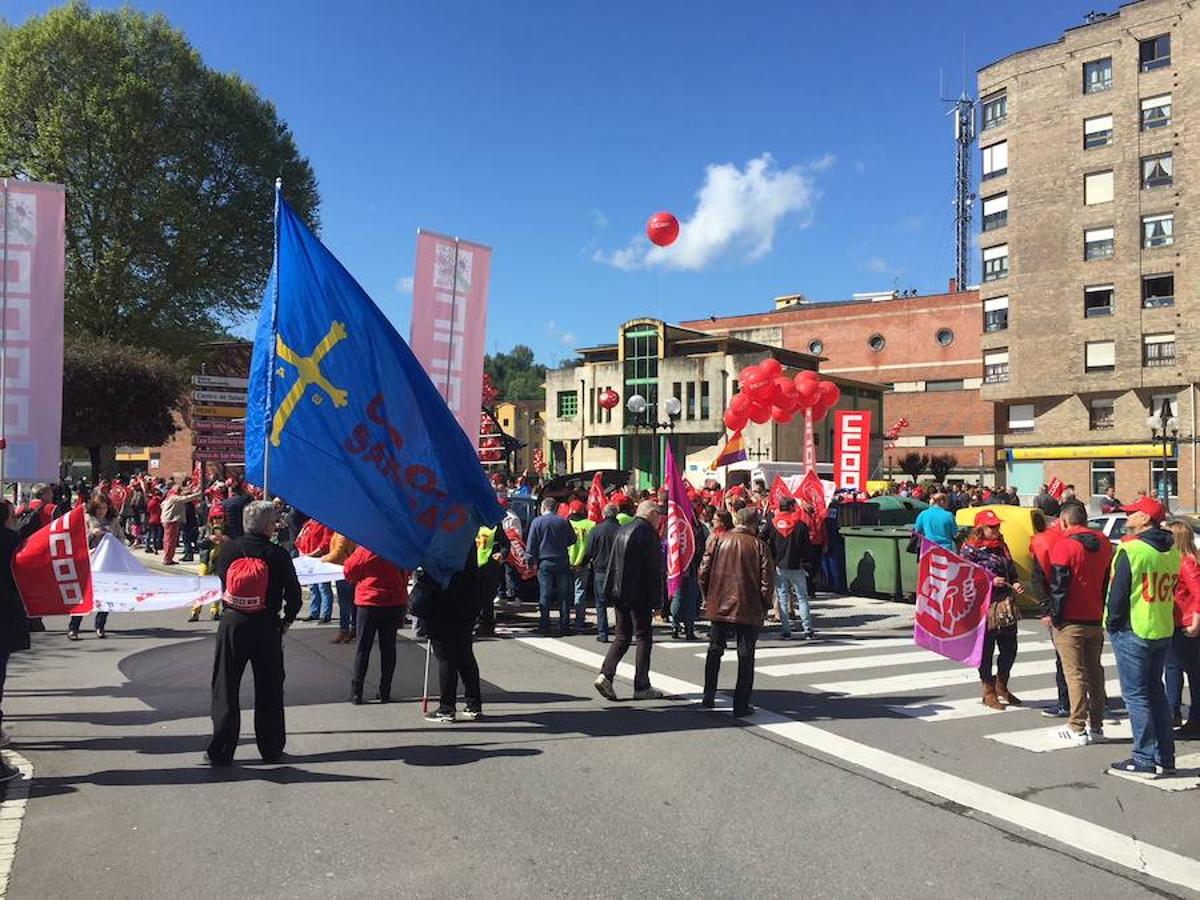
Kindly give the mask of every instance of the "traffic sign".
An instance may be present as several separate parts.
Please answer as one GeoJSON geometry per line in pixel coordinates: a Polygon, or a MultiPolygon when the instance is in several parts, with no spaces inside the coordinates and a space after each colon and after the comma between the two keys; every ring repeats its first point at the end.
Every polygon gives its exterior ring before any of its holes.
{"type": "Polygon", "coordinates": [[[239,391],[215,390],[193,390],[191,394],[193,402],[222,403],[246,405],[247,401],[247,393],[239,391]]]}
{"type": "Polygon", "coordinates": [[[202,406],[198,405],[192,407],[192,414],[196,416],[214,418],[226,418],[230,419],[239,418],[244,418],[246,414],[246,410],[245,406],[202,406]]]}
{"type": "Polygon", "coordinates": [[[228,449],[221,450],[198,450],[193,452],[194,459],[201,461],[232,462],[239,462],[243,460],[244,454],[240,450],[228,449]]]}
{"type": "Polygon", "coordinates": [[[229,377],[202,374],[192,376],[191,380],[193,385],[199,387],[203,387],[245,390],[248,386],[248,379],[244,378],[229,377]]]}
{"type": "Polygon", "coordinates": [[[193,440],[193,446],[197,449],[214,449],[231,447],[241,449],[245,443],[244,435],[236,435],[196,434],[193,440]]]}
{"type": "Polygon", "coordinates": [[[230,434],[244,435],[245,429],[245,422],[226,419],[194,418],[191,425],[193,433],[218,434],[226,435],[230,434]]]}

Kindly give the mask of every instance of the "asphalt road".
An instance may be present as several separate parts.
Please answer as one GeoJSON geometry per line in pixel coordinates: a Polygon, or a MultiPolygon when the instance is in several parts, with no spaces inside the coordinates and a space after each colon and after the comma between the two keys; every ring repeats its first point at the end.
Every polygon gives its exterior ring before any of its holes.
{"type": "MultiPolygon", "coordinates": [[[[764,638],[757,682],[761,724],[741,726],[688,700],[609,704],[594,695],[589,655],[605,649],[588,637],[540,641],[511,636],[477,644],[485,685],[486,718],[476,723],[429,725],[418,714],[424,648],[402,640],[396,705],[351,707],[346,701],[352,648],[330,644],[331,628],[298,624],[286,639],[289,758],[278,766],[258,762],[247,715],[237,767],[216,771],[199,764],[207,736],[213,623],[186,624],[178,613],[113,616],[108,641],[66,642],[60,621],[13,662],[5,697],[6,727],[35,769],[8,890],[11,898],[208,896],[629,897],[992,897],[1022,894],[1061,897],[1193,896],[1177,877],[1200,857],[1196,791],[1171,792],[1101,774],[1126,746],[1039,753],[989,736],[1041,729],[1051,723],[1030,710],[956,718],[974,684],[941,684],[950,668],[927,656],[880,662],[880,657],[909,653],[893,609],[822,605],[823,641],[805,646],[764,638]],[[850,746],[868,745],[999,792],[1018,807],[1056,813],[1145,841],[1154,877],[1095,854],[1086,840],[1046,836],[1033,818],[1027,828],[904,781],[882,765],[816,751],[769,722],[806,723],[850,746]],[[870,695],[833,689],[856,681],[873,681],[870,695]],[[762,673],[765,667],[798,664],[797,674],[762,673]]],[[[671,646],[657,647],[652,667],[665,685],[702,680],[702,645],[671,646]]],[[[1053,677],[1035,674],[1013,681],[1014,690],[1047,688],[1053,677]]],[[[1045,661],[1032,628],[1018,662],[1045,661]]]]}

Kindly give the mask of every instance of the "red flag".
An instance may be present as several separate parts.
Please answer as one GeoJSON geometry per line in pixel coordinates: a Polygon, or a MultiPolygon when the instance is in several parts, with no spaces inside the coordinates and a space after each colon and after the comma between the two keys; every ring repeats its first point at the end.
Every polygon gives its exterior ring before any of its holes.
{"type": "Polygon", "coordinates": [[[1047,485],[1048,493],[1056,500],[1060,500],[1067,486],[1057,477],[1054,477],[1047,485]]]}
{"type": "Polygon", "coordinates": [[[93,609],[90,560],[88,550],[84,508],[76,507],[68,513],[52,521],[50,526],[34,533],[16,555],[13,562],[13,574],[28,615],[34,617],[53,615],[84,615],[93,609]]]}
{"type": "Polygon", "coordinates": [[[603,521],[603,508],[605,504],[601,472],[597,472],[592,481],[587,500],[587,513],[590,520],[597,523],[603,521]]]}
{"type": "Polygon", "coordinates": [[[993,580],[987,571],[952,552],[923,539],[919,567],[918,588],[915,600],[914,642],[943,656],[973,667],[979,664],[982,654],[993,580]]]}
{"type": "Polygon", "coordinates": [[[780,500],[794,496],[789,489],[781,476],[776,475],[768,496],[768,508],[773,511],[779,509],[780,500]]]}
{"type": "Polygon", "coordinates": [[[193,483],[195,490],[203,490],[203,476],[202,461],[196,460],[194,465],[193,474],[193,483]]]}
{"type": "Polygon", "coordinates": [[[696,549],[693,509],[669,445],[666,450],[666,477],[668,498],[666,524],[667,552],[667,589],[669,598],[678,592],[681,579],[692,562],[696,549]]]}
{"type": "Polygon", "coordinates": [[[803,478],[797,492],[797,498],[802,501],[801,514],[809,529],[811,540],[814,544],[822,546],[826,545],[825,521],[827,509],[823,484],[821,480],[814,469],[810,469],[803,478]],[[802,505],[807,504],[813,508],[810,514],[802,505]]]}

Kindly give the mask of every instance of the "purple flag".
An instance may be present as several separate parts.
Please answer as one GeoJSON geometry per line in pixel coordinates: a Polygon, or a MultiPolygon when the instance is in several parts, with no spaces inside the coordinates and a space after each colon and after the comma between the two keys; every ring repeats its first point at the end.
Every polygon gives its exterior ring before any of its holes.
{"type": "Polygon", "coordinates": [[[974,667],[980,665],[992,587],[992,576],[984,569],[966,560],[952,551],[923,539],[919,569],[918,589],[915,600],[914,640],[916,644],[955,661],[974,667]]]}
{"type": "Polygon", "coordinates": [[[678,589],[680,581],[692,561],[696,551],[693,510],[669,444],[666,449],[666,484],[668,495],[668,505],[666,531],[667,551],[667,596],[674,596],[678,589]]]}

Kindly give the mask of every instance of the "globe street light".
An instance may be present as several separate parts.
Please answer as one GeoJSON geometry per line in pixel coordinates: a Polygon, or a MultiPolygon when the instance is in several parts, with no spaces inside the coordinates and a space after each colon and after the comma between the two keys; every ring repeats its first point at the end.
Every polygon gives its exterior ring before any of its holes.
{"type": "Polygon", "coordinates": [[[1153,414],[1153,406],[1151,406],[1151,415],[1147,417],[1146,423],[1152,434],[1152,441],[1156,443],[1162,441],[1162,501],[1165,511],[1169,512],[1169,499],[1168,462],[1169,458],[1168,449],[1171,443],[1177,440],[1178,435],[1179,421],[1172,413],[1169,399],[1164,399],[1158,415],[1153,414]]]}

